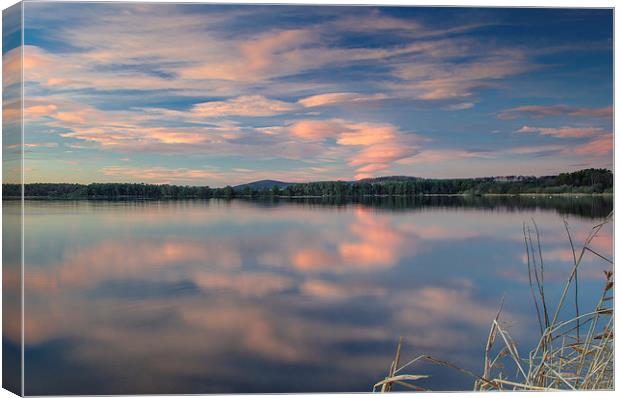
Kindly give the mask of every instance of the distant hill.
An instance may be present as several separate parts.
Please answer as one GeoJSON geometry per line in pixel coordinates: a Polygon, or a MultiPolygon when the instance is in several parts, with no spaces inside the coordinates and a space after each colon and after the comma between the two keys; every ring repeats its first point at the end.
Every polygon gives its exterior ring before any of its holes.
{"type": "MultiPolygon", "coordinates": [[[[302,183],[297,183],[285,182],[274,180],[261,180],[239,185],[233,187],[234,190],[242,190],[247,187],[255,190],[270,189],[276,186],[281,189],[295,185],[304,184],[302,183]]],[[[339,181],[347,184],[354,183],[384,184],[390,182],[396,182],[415,181],[421,179],[417,177],[403,176],[383,176],[381,177],[369,178],[351,181],[339,181]]],[[[309,183],[319,184],[332,183],[337,181],[326,180],[324,181],[313,181],[309,183]]]]}
{"type": "Polygon", "coordinates": [[[295,183],[285,182],[274,180],[261,180],[243,184],[232,187],[235,191],[242,190],[249,187],[254,190],[270,189],[276,186],[281,189],[283,189],[289,186],[295,185],[295,183]]]}

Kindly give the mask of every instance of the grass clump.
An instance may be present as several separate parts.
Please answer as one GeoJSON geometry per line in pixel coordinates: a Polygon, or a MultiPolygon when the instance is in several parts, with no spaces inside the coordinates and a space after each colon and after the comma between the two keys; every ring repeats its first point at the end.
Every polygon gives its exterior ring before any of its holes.
{"type": "Polygon", "coordinates": [[[605,271],[602,292],[595,307],[585,311],[579,308],[578,302],[579,286],[578,281],[579,269],[586,255],[594,255],[613,266],[613,262],[592,248],[591,243],[605,225],[612,221],[612,212],[602,222],[593,227],[580,250],[576,249],[566,221],[565,225],[573,256],[570,275],[564,285],[559,299],[555,307],[551,307],[545,294],[544,273],[544,264],[538,228],[534,221],[531,226],[524,225],[523,229],[527,261],[528,278],[540,331],[540,339],[526,356],[520,355],[516,342],[500,323],[501,305],[497,316],[493,319],[485,348],[483,373],[479,375],[448,362],[426,355],[419,356],[401,366],[400,361],[402,337],[398,344],[396,355],[385,378],[374,385],[373,391],[390,392],[395,385],[411,390],[424,391],[414,382],[430,376],[404,373],[417,363],[424,362],[442,365],[471,376],[474,380],[474,391],[539,390],[545,391],[562,390],[614,390],[614,349],[613,270],[605,271]],[[569,303],[567,299],[569,290],[574,290],[575,302],[569,303]]]}

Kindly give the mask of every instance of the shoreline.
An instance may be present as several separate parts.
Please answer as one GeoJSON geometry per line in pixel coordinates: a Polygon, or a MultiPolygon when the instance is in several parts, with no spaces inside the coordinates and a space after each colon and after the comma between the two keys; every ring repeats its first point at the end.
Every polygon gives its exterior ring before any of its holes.
{"type": "MultiPolygon", "coordinates": [[[[181,198],[173,197],[163,197],[159,198],[128,196],[92,197],[77,197],[73,198],[67,197],[41,196],[27,196],[23,197],[24,200],[109,200],[113,199],[122,200],[187,200],[232,199],[256,199],[267,198],[290,199],[303,199],[340,198],[344,199],[367,198],[408,198],[431,197],[527,197],[534,198],[555,197],[572,198],[595,197],[613,197],[614,194],[609,192],[603,192],[601,193],[538,193],[496,194],[492,193],[476,194],[461,193],[449,194],[425,194],[405,195],[401,194],[397,195],[371,195],[349,196],[327,195],[299,195],[295,196],[273,195],[236,195],[231,197],[213,196],[208,198],[190,197],[181,198]]],[[[3,200],[21,200],[22,197],[16,196],[3,196],[3,200]]]]}

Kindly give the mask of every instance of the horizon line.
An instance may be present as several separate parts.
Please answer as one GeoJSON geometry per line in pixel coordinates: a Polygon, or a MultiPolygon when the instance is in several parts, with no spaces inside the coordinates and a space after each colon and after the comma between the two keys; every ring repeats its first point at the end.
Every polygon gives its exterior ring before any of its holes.
{"type": "Polygon", "coordinates": [[[604,167],[599,168],[591,167],[590,168],[580,169],[573,171],[558,172],[554,174],[536,175],[525,175],[521,174],[505,175],[492,175],[469,177],[422,177],[406,175],[386,175],[353,180],[344,179],[328,180],[315,180],[299,182],[285,181],[268,178],[239,183],[233,185],[229,184],[219,187],[207,185],[185,184],[179,184],[170,182],[150,183],[142,181],[134,182],[114,182],[110,181],[104,182],[90,182],[86,183],[80,182],[25,182],[21,183],[15,182],[3,182],[2,185],[10,184],[15,185],[44,184],[75,184],[80,185],[103,184],[137,184],[161,186],[163,185],[178,186],[204,187],[215,188],[221,188],[242,186],[264,181],[272,181],[287,184],[304,184],[326,182],[339,182],[352,183],[385,178],[413,178],[423,180],[459,180],[474,179],[497,178],[515,177],[532,178],[552,177],[564,173],[573,173],[588,170],[605,170],[614,173],[612,169],[604,167]]]}

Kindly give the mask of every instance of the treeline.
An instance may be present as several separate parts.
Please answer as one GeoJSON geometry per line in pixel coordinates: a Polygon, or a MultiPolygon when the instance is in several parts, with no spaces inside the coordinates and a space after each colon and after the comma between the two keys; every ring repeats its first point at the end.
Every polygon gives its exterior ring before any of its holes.
{"type": "Polygon", "coordinates": [[[426,194],[444,195],[449,194],[511,194],[534,193],[600,193],[613,191],[613,173],[606,169],[588,169],[570,173],[563,173],[557,176],[529,177],[518,176],[454,179],[425,179],[413,177],[383,177],[352,182],[338,181],[330,181],[292,184],[283,188],[276,186],[270,188],[256,189],[246,186],[234,193],[244,196],[262,196],[266,195],[283,196],[330,196],[341,197],[380,196],[412,196],[426,194]]]}
{"type": "MultiPolygon", "coordinates": [[[[606,169],[588,169],[554,176],[536,177],[525,177],[519,176],[458,179],[426,179],[411,177],[387,177],[353,182],[333,181],[302,183],[292,184],[283,188],[276,186],[255,189],[248,185],[237,189],[230,186],[222,188],[211,188],[207,186],[152,185],[148,184],[116,183],[71,184],[61,183],[36,183],[24,185],[24,197],[71,198],[119,198],[170,199],[191,198],[203,199],[214,198],[252,197],[271,196],[298,197],[302,196],[311,197],[412,196],[426,194],[469,194],[473,195],[492,194],[557,193],[601,193],[613,191],[613,173],[606,169]]],[[[21,197],[21,186],[16,184],[3,184],[3,196],[8,197],[21,197]]]]}
{"type": "MultiPolygon", "coordinates": [[[[163,184],[159,185],[139,183],[94,183],[86,185],[80,184],[56,183],[33,183],[24,185],[24,196],[31,198],[41,197],[52,198],[78,199],[85,198],[93,199],[102,198],[130,198],[163,199],[169,198],[176,199],[186,198],[207,199],[215,196],[228,197],[232,189],[213,189],[207,186],[183,186],[163,184]]],[[[3,197],[21,197],[21,187],[17,184],[3,184],[3,197]]]]}

